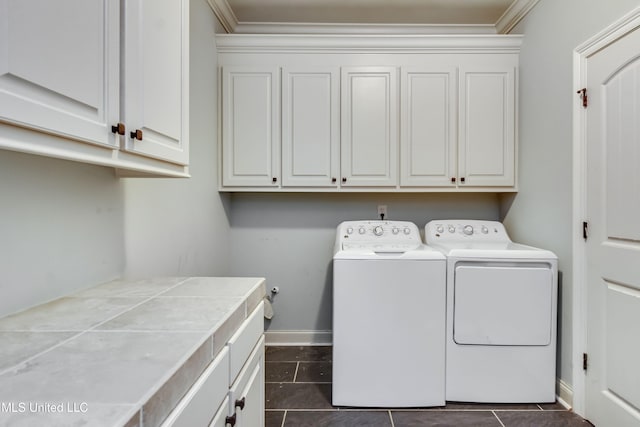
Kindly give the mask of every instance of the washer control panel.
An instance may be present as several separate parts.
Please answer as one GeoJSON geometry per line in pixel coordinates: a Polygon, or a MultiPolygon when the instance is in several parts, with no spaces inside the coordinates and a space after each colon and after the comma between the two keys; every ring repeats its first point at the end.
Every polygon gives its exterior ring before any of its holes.
{"type": "Polygon", "coordinates": [[[458,242],[462,241],[485,242],[506,242],[510,241],[509,237],[502,223],[497,221],[471,220],[435,220],[428,222],[425,226],[425,236],[427,244],[437,242],[458,242]]]}
{"type": "Polygon", "coordinates": [[[338,228],[338,235],[341,241],[346,244],[351,244],[355,243],[364,244],[368,243],[377,244],[383,243],[388,244],[402,243],[411,244],[421,244],[421,239],[419,229],[414,223],[406,221],[389,221],[374,220],[370,221],[346,221],[340,224],[338,228]]]}

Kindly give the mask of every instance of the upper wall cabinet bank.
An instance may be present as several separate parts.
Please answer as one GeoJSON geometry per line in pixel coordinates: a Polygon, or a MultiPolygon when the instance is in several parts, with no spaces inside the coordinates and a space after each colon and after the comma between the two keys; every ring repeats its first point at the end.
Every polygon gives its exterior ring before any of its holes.
{"type": "Polygon", "coordinates": [[[123,175],[188,176],[188,172],[189,8],[189,0],[135,1],[113,1],[109,0],[53,2],[49,0],[16,1],[0,0],[0,101],[0,148],[114,167],[123,175]]]}
{"type": "Polygon", "coordinates": [[[424,192],[463,191],[517,192],[517,88],[520,36],[487,35],[469,36],[384,36],[217,35],[216,39],[220,72],[220,140],[219,190],[224,191],[424,192]]]}

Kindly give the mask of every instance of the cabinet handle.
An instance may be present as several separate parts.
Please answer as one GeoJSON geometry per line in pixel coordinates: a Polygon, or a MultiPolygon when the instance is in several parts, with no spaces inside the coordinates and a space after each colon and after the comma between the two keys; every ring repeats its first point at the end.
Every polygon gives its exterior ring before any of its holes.
{"type": "Polygon", "coordinates": [[[465,183],[465,177],[461,177],[460,179],[462,183],[465,183]]]}
{"type": "Polygon", "coordinates": [[[117,123],[117,124],[112,126],[111,129],[112,133],[122,135],[126,134],[125,133],[125,125],[122,123],[117,123]]]}
{"type": "Polygon", "coordinates": [[[235,413],[231,416],[227,416],[225,419],[225,426],[228,425],[229,425],[232,427],[234,427],[236,423],[236,413],[235,413]]]}
{"type": "Polygon", "coordinates": [[[272,183],[277,183],[277,177],[273,177],[272,179],[272,183]]]}
{"type": "Polygon", "coordinates": [[[131,131],[130,135],[132,139],[135,139],[141,141],[143,138],[143,134],[142,130],[138,129],[134,130],[136,131],[131,131]]]}
{"type": "Polygon", "coordinates": [[[456,177],[451,177],[451,182],[454,183],[456,182],[456,177]]]}
{"type": "Polygon", "coordinates": [[[347,178],[345,177],[342,178],[342,183],[346,183],[347,182],[347,178]]]}
{"type": "Polygon", "coordinates": [[[235,407],[240,408],[240,410],[243,410],[245,406],[245,397],[242,397],[244,398],[235,401],[235,407]]]}

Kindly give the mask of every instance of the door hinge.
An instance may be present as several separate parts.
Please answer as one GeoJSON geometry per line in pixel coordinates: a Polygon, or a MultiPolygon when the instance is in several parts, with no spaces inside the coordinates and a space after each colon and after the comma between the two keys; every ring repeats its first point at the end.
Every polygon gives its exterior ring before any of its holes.
{"type": "Polygon", "coordinates": [[[586,371],[588,367],[588,355],[587,353],[583,353],[583,361],[582,366],[583,364],[583,370],[586,371]]]}
{"type": "Polygon", "coordinates": [[[577,91],[577,92],[582,99],[582,106],[585,108],[589,107],[588,106],[588,100],[587,89],[585,88],[583,88],[577,91]]]}
{"type": "Polygon", "coordinates": [[[583,239],[586,241],[588,238],[588,232],[589,234],[588,226],[588,222],[584,221],[582,224],[583,235],[583,239]]]}

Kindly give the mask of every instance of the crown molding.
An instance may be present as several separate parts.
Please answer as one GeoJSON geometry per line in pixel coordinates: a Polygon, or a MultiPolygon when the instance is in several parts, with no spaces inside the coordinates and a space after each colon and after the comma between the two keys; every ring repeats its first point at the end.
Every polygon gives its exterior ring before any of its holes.
{"type": "Polygon", "coordinates": [[[495,25],[496,34],[509,34],[513,29],[533,8],[540,0],[516,0],[505,12],[498,20],[495,25]]]}
{"type": "Polygon", "coordinates": [[[307,23],[257,22],[242,22],[237,19],[227,0],[206,0],[227,33],[250,34],[377,34],[382,35],[405,34],[422,34],[426,35],[445,34],[508,34],[527,14],[540,0],[516,0],[494,24],[477,25],[389,24],[359,24],[307,23]]]}
{"type": "Polygon", "coordinates": [[[468,52],[478,53],[485,52],[518,53],[521,45],[522,36],[489,34],[485,35],[368,35],[308,34],[302,36],[298,34],[217,34],[216,39],[217,51],[221,53],[230,52],[293,53],[298,52],[349,53],[369,53],[373,51],[377,53],[387,53],[468,52]]]}
{"type": "Polygon", "coordinates": [[[234,33],[239,23],[233,11],[227,1],[228,0],[207,0],[208,3],[221,24],[224,28],[227,33],[234,33]]]}
{"type": "Polygon", "coordinates": [[[239,22],[235,29],[235,33],[240,34],[344,34],[397,35],[408,34],[425,35],[448,34],[496,34],[495,26],[490,24],[482,25],[408,24],[367,24],[351,23],[347,24],[337,23],[320,23],[262,22],[239,22]]]}

